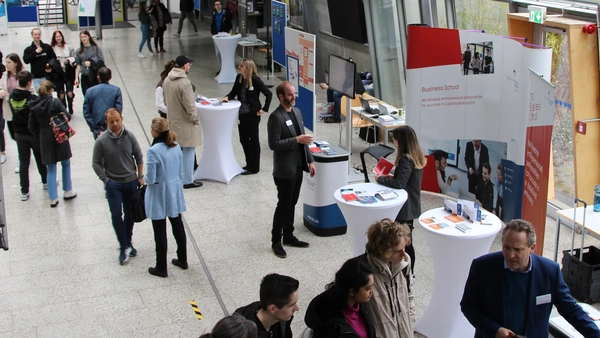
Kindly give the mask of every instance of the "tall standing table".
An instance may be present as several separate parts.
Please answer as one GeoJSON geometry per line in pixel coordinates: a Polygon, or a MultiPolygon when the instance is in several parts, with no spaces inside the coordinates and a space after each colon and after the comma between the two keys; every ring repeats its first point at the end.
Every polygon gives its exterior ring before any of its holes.
{"type": "Polygon", "coordinates": [[[221,56],[221,69],[219,75],[214,78],[219,84],[232,83],[234,82],[237,75],[235,64],[235,53],[238,43],[241,38],[240,34],[233,35],[220,33],[212,36],[215,46],[218,50],[221,56]]]}

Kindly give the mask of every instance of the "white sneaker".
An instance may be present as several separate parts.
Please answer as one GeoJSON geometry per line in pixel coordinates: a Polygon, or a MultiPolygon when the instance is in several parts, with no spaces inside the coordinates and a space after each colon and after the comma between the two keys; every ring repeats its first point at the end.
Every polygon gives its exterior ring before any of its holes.
{"type": "Polygon", "coordinates": [[[15,173],[19,173],[20,171],[19,166],[17,166],[14,171],[15,173]]]}
{"type": "Polygon", "coordinates": [[[154,57],[158,56],[158,53],[154,52],[153,53],[152,51],[151,56],[154,57]]]}
{"type": "Polygon", "coordinates": [[[138,58],[145,58],[146,56],[142,53],[138,53],[137,57],[138,55],[138,58]]]}
{"type": "Polygon", "coordinates": [[[6,156],[3,152],[1,155],[0,153],[0,164],[2,164],[6,162],[6,156]]]}
{"type": "Polygon", "coordinates": [[[29,198],[29,194],[27,193],[23,194],[22,192],[20,196],[22,202],[23,201],[27,201],[29,198]]]}
{"type": "Polygon", "coordinates": [[[70,200],[75,198],[76,196],[77,198],[77,193],[73,190],[68,190],[70,191],[65,191],[63,197],[64,200],[70,200]]]}
{"type": "Polygon", "coordinates": [[[180,37],[180,34],[179,33],[178,33],[171,34],[175,37],[180,37]]]}

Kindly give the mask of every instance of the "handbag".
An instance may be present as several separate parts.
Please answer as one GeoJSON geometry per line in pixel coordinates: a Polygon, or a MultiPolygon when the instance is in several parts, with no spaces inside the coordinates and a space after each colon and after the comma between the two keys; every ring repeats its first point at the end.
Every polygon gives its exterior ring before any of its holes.
{"type": "Polygon", "coordinates": [[[132,197],[131,206],[132,218],[134,222],[138,223],[143,221],[147,218],[145,210],[145,194],[147,186],[146,184],[143,185],[138,187],[138,188],[132,197]]]}
{"type": "Polygon", "coordinates": [[[68,123],[66,115],[64,112],[59,112],[61,113],[56,114],[50,118],[50,123],[49,123],[52,128],[53,134],[56,142],[60,144],[64,143],[66,141],[72,137],[77,133],[72,129],[68,123]]]}

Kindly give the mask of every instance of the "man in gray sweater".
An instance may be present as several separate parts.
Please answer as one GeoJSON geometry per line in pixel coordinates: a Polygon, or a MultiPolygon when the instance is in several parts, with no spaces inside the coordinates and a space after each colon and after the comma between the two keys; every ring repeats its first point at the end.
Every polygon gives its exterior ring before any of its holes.
{"type": "Polygon", "coordinates": [[[105,116],[108,131],[101,134],[95,142],[93,150],[93,168],[99,179],[103,181],[105,185],[106,196],[111,214],[113,226],[120,245],[119,261],[121,265],[125,264],[129,258],[137,256],[137,251],[132,245],[133,220],[131,213],[131,200],[138,187],[144,184],[143,165],[143,155],[138,142],[134,135],[122,125],[123,118],[119,110],[112,108],[106,111],[105,116]]]}

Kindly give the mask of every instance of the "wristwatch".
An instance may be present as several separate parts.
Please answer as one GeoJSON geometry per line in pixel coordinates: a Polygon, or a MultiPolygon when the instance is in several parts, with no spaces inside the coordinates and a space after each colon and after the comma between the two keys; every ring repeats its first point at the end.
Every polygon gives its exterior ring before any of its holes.
{"type": "Polygon", "coordinates": [[[144,177],[143,173],[142,175],[138,175],[138,179],[143,179],[144,177]]]}

